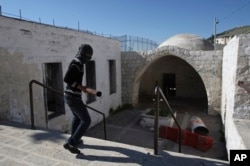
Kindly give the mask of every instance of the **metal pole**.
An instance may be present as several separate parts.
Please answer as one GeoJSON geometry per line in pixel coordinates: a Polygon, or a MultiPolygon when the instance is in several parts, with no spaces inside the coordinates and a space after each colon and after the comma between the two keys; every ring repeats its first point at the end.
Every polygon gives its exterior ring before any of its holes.
{"type": "Polygon", "coordinates": [[[216,30],[216,26],[218,23],[218,21],[217,21],[215,16],[214,23],[214,50],[216,53],[216,32],[217,34],[216,30]]]}
{"type": "Polygon", "coordinates": [[[34,122],[34,118],[33,103],[33,96],[32,83],[33,83],[32,80],[29,84],[29,88],[30,102],[30,106],[31,120],[31,129],[35,129],[34,122]]]}
{"type": "Polygon", "coordinates": [[[155,108],[155,116],[154,131],[154,154],[157,155],[158,155],[158,140],[159,130],[158,126],[159,110],[159,86],[157,86],[155,90],[156,97],[155,108]]]}
{"type": "Polygon", "coordinates": [[[20,19],[22,19],[21,10],[22,9],[19,9],[20,19]]]}
{"type": "Polygon", "coordinates": [[[179,153],[181,153],[181,141],[182,135],[180,134],[182,134],[180,125],[179,124],[175,116],[174,115],[173,111],[170,106],[164,94],[161,89],[160,87],[159,89],[159,93],[167,105],[167,106],[169,109],[169,111],[175,122],[179,130],[179,140],[178,138],[179,146],[179,153]]]}

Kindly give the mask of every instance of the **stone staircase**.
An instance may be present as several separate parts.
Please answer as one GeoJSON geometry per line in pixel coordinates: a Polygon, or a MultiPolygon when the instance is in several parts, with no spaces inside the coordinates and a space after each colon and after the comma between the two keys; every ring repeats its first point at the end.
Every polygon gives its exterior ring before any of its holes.
{"type": "Polygon", "coordinates": [[[160,165],[173,166],[212,166],[216,165],[220,166],[229,165],[229,161],[224,161],[179,153],[161,150],[158,155],[154,155],[154,150],[149,148],[145,148],[126,144],[103,140],[90,137],[85,137],[83,146],[78,148],[83,152],[78,155],[72,154],[68,151],[64,149],[62,145],[69,136],[68,134],[64,134],[56,131],[41,129],[32,130],[27,126],[0,121],[0,166],[70,166],[74,165],[103,166],[121,165],[131,166],[137,165],[150,166],[155,165],[162,166],[160,165]]]}

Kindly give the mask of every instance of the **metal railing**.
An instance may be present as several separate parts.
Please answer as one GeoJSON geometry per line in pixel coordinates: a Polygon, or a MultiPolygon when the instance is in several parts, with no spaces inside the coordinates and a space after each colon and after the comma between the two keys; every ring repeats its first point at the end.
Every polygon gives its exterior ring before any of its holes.
{"type": "Polygon", "coordinates": [[[169,104],[164,94],[159,86],[156,86],[155,89],[155,99],[156,97],[155,108],[156,112],[155,113],[154,134],[154,154],[157,155],[158,155],[158,141],[159,129],[158,125],[159,117],[159,110],[160,100],[160,96],[162,97],[165,103],[169,109],[168,109],[176,124],[179,130],[178,134],[179,134],[178,142],[179,144],[179,153],[181,153],[181,128],[174,114],[172,109],[169,104]]]}
{"type": "MultiPolygon", "coordinates": [[[[42,87],[47,89],[59,95],[64,96],[64,94],[43,84],[40,82],[35,80],[31,80],[29,84],[29,90],[30,102],[30,106],[31,122],[31,129],[35,129],[34,120],[34,112],[33,95],[33,89],[32,87],[33,83],[34,83],[41,86],[42,87]]],[[[105,140],[107,139],[106,134],[106,127],[105,114],[87,105],[84,105],[88,108],[102,115],[103,116],[104,128],[104,136],[105,140]]],[[[45,111],[47,111],[46,108],[45,111]]]]}

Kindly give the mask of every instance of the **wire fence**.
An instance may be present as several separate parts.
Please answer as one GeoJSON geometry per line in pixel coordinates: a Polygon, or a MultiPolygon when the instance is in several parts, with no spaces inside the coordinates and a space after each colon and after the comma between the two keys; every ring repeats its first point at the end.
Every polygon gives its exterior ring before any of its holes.
{"type": "Polygon", "coordinates": [[[124,36],[114,37],[113,37],[121,42],[121,50],[124,51],[143,51],[155,49],[157,46],[158,48],[158,44],[152,40],[146,38],[134,36],[122,35],[124,36]]]}
{"type": "Polygon", "coordinates": [[[146,38],[135,36],[127,35],[117,36],[109,35],[101,33],[94,32],[87,30],[81,30],[79,25],[81,24],[78,21],[78,29],[77,29],[66,27],[59,26],[55,25],[55,21],[53,18],[53,24],[43,23],[42,22],[40,17],[38,21],[31,20],[22,16],[22,13],[20,9],[19,11],[19,15],[12,14],[3,12],[1,6],[0,7],[0,16],[4,16],[22,20],[32,22],[46,25],[53,26],[61,28],[64,28],[81,32],[86,33],[93,35],[102,36],[102,37],[111,38],[120,41],[121,49],[121,51],[125,52],[126,51],[133,51],[138,52],[150,50],[155,48],[158,47],[158,43],[152,40],[146,38]]]}

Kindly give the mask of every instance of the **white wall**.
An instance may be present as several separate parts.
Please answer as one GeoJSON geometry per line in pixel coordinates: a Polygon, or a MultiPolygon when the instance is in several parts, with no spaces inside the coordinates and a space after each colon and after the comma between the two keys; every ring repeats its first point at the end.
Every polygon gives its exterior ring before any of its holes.
{"type": "MultiPolygon", "coordinates": [[[[97,101],[89,105],[107,114],[108,115],[109,109],[118,107],[121,103],[121,67],[120,46],[119,41],[72,30],[51,26],[0,16],[0,79],[1,83],[0,90],[0,102],[1,110],[0,119],[8,120],[28,124],[30,124],[30,115],[29,92],[28,87],[29,81],[34,79],[43,83],[43,78],[44,72],[43,67],[43,63],[58,62],[62,63],[63,75],[64,75],[70,62],[77,52],[79,46],[83,43],[88,43],[93,47],[94,53],[93,59],[96,65],[96,88],[104,93],[102,98],[97,98],[97,101]],[[116,61],[117,83],[117,93],[110,95],[109,92],[109,69],[108,60],[112,60],[111,59],[116,61]]],[[[45,126],[45,118],[44,109],[45,111],[43,89],[34,84],[34,99],[35,121],[36,126],[45,126]]],[[[49,128],[52,128],[62,130],[68,130],[72,115],[67,106],[66,107],[66,114],[50,121],[49,128]]],[[[102,120],[102,116],[96,114],[91,111],[92,125],[102,120]]],[[[83,100],[85,100],[86,96],[83,96],[83,100]]]]}
{"type": "Polygon", "coordinates": [[[222,68],[222,95],[221,113],[223,122],[226,123],[227,119],[228,118],[232,118],[233,116],[234,107],[235,93],[236,77],[237,62],[238,50],[238,39],[235,38],[235,39],[231,41],[228,45],[224,47],[223,63],[222,68]]]}
{"type": "Polygon", "coordinates": [[[245,90],[241,88],[237,85],[238,81],[243,81],[249,85],[250,81],[249,77],[250,51],[250,35],[241,35],[233,38],[224,48],[223,60],[222,73],[222,87],[221,110],[222,120],[225,127],[226,146],[229,155],[231,149],[248,149],[249,147],[245,146],[248,144],[249,136],[248,132],[250,116],[250,110],[249,112],[250,105],[249,94],[245,90]],[[241,127],[237,124],[243,118],[243,125],[245,128],[241,127]]]}

